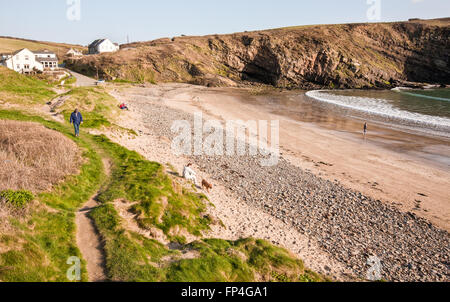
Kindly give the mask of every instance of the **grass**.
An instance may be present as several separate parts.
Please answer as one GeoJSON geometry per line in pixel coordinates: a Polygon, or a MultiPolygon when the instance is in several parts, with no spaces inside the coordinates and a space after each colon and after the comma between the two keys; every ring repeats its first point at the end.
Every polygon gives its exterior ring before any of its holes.
{"type": "Polygon", "coordinates": [[[0,190],[11,189],[17,190],[26,189],[35,192],[50,189],[51,185],[60,181],[67,175],[77,173],[79,164],[81,160],[77,145],[72,141],[61,133],[47,129],[39,123],[10,121],[6,121],[0,120],[0,190]]]}
{"type": "Polygon", "coordinates": [[[34,51],[42,49],[47,49],[52,51],[56,51],[59,50],[59,47],[52,46],[48,44],[41,43],[36,41],[37,42],[15,39],[4,38],[0,38],[0,52],[2,53],[6,52],[11,52],[25,48],[27,48],[33,51],[34,51]]]}
{"type": "MultiPolygon", "coordinates": [[[[67,212],[49,212],[44,209],[34,209],[24,221],[12,221],[16,231],[10,236],[14,238],[14,241],[6,241],[6,245],[8,252],[0,254],[0,266],[5,269],[0,270],[0,280],[7,282],[67,282],[66,272],[69,267],[66,263],[67,259],[73,255],[82,259],[82,257],[75,242],[75,233],[74,214],[67,212]]],[[[82,280],[87,282],[87,276],[85,268],[85,263],[83,263],[83,268],[82,280]]]]}
{"type": "Polygon", "coordinates": [[[62,107],[58,108],[60,112],[62,112],[67,122],[69,121],[70,115],[73,111],[74,108],[78,108],[83,115],[84,122],[82,127],[89,128],[99,128],[103,126],[107,127],[112,125],[110,121],[117,115],[119,114],[115,99],[108,94],[103,88],[91,87],[79,87],[73,89],[65,94],[63,95],[71,97],[64,103],[62,107]]]}
{"type": "Polygon", "coordinates": [[[70,48],[73,48],[82,51],[86,48],[79,46],[60,43],[44,42],[35,41],[22,39],[17,39],[5,37],[0,37],[0,53],[11,53],[20,49],[27,48],[32,51],[35,51],[45,49],[55,52],[58,56],[60,58],[67,53],[70,48]]]}
{"type": "Polygon", "coordinates": [[[302,262],[283,249],[274,246],[264,240],[247,239],[234,242],[216,239],[202,240],[186,245],[186,238],[181,234],[175,234],[170,231],[177,227],[200,237],[202,231],[208,229],[210,221],[202,214],[206,206],[206,200],[203,195],[180,188],[167,176],[160,164],[147,161],[138,154],[111,142],[103,136],[95,136],[95,141],[104,148],[114,164],[111,180],[97,198],[103,205],[93,210],[91,216],[104,240],[108,277],[111,281],[164,282],[189,282],[265,281],[323,281],[327,279],[305,269],[302,262]],[[163,231],[171,241],[180,244],[180,249],[171,250],[157,241],[146,238],[124,228],[120,217],[112,202],[118,199],[124,199],[130,202],[138,203],[133,208],[140,220],[145,219],[144,227],[158,228],[163,231]],[[184,259],[182,251],[195,253],[194,259],[184,259]],[[166,204],[160,204],[161,197],[167,198],[166,204]]]}
{"type": "Polygon", "coordinates": [[[280,282],[320,282],[329,280],[304,268],[303,262],[297,259],[285,250],[274,246],[265,241],[250,238],[236,241],[228,241],[217,239],[200,240],[190,244],[181,246],[178,250],[171,250],[154,240],[148,239],[138,234],[125,230],[121,225],[121,220],[117,212],[112,204],[107,204],[95,209],[91,214],[105,242],[105,248],[107,256],[107,266],[108,276],[112,281],[133,282],[248,282],[257,281],[280,282]],[[194,253],[194,259],[184,259],[181,251],[194,253]]]}
{"type": "Polygon", "coordinates": [[[71,76],[67,76],[62,79],[58,81],[60,82],[57,84],[61,85],[64,80],[64,87],[69,88],[71,88],[73,84],[75,84],[77,80],[76,77],[71,76]]]}
{"type": "MultiPolygon", "coordinates": [[[[78,140],[73,137],[69,126],[46,120],[40,117],[28,116],[16,111],[0,111],[0,119],[38,122],[49,128],[60,132],[76,142],[79,148],[84,150],[83,155],[85,161],[81,168],[80,174],[67,177],[61,184],[54,186],[51,192],[40,193],[35,196],[40,205],[44,204],[52,210],[42,206],[31,209],[31,213],[20,219],[11,219],[10,224],[15,227],[11,236],[15,238],[14,242],[7,240],[0,244],[6,246],[8,252],[0,254],[0,281],[66,281],[66,271],[69,267],[66,263],[68,258],[74,256],[83,258],[76,244],[75,233],[75,211],[94,194],[105,177],[101,159],[97,152],[91,148],[91,144],[88,137],[84,140],[78,140]]],[[[88,281],[84,261],[83,267],[82,281],[88,281]]]]}
{"type": "Polygon", "coordinates": [[[16,104],[43,104],[50,99],[57,95],[52,89],[51,91],[52,86],[43,81],[17,73],[4,67],[0,67],[0,99],[5,102],[10,102],[16,104]]]}
{"type": "Polygon", "coordinates": [[[117,84],[136,84],[140,83],[135,81],[123,79],[117,78],[119,79],[115,79],[111,81],[109,81],[117,84]]]}
{"type": "Polygon", "coordinates": [[[91,215],[96,223],[97,227],[105,240],[106,263],[107,267],[108,278],[113,281],[156,281],[162,278],[157,268],[151,265],[151,261],[157,261],[162,255],[169,254],[161,244],[157,242],[140,236],[136,234],[132,237],[121,227],[120,219],[113,205],[107,204],[92,210],[91,215]]]}
{"type": "Polygon", "coordinates": [[[131,66],[122,66],[120,69],[122,75],[123,75],[119,80],[135,83],[144,83],[148,82],[154,84],[156,84],[155,75],[154,71],[150,69],[142,68],[141,66],[137,65],[133,65],[131,66]]]}
{"type": "Polygon", "coordinates": [[[161,230],[172,240],[184,242],[185,238],[180,232],[185,231],[195,236],[201,236],[201,232],[208,229],[210,221],[202,215],[206,209],[206,196],[178,187],[174,187],[174,183],[164,170],[163,166],[158,163],[145,160],[141,155],[111,142],[103,136],[93,138],[106,150],[115,163],[116,168],[113,172],[112,179],[107,188],[98,196],[98,200],[104,204],[119,199],[124,199],[130,202],[137,202],[133,209],[139,216],[139,223],[144,228],[153,226],[161,230]]]}
{"type": "Polygon", "coordinates": [[[12,205],[17,208],[23,208],[27,206],[34,198],[33,194],[31,192],[24,190],[15,191],[11,190],[5,190],[0,192],[0,199],[3,199],[8,203],[12,205]]]}
{"type": "Polygon", "coordinates": [[[216,239],[211,239],[194,242],[185,248],[195,250],[199,252],[201,256],[195,259],[185,259],[171,264],[166,270],[166,277],[167,281],[184,282],[188,281],[193,282],[250,282],[254,281],[275,282],[297,282],[305,280],[317,281],[327,281],[324,278],[310,271],[305,269],[302,261],[295,258],[285,250],[274,246],[266,241],[249,238],[236,241],[228,241],[216,239]]]}
{"type": "MultiPolygon", "coordinates": [[[[296,281],[307,282],[328,280],[304,268],[303,262],[285,250],[274,246],[266,241],[249,238],[236,241],[229,241],[217,239],[201,239],[203,231],[208,229],[210,221],[203,214],[208,202],[205,196],[184,188],[168,175],[160,164],[148,161],[138,154],[112,142],[103,136],[94,136],[83,133],[81,139],[74,138],[68,125],[46,120],[35,116],[28,116],[16,111],[0,111],[0,119],[38,122],[46,127],[60,132],[74,141],[83,152],[84,161],[78,175],[67,176],[63,183],[54,186],[52,191],[36,194],[37,205],[24,217],[11,217],[10,222],[15,231],[0,235],[0,246],[5,252],[0,253],[0,281],[66,281],[67,259],[73,256],[82,257],[75,241],[75,210],[100,189],[99,200],[102,205],[89,212],[104,241],[107,276],[112,281],[163,282],[189,282],[270,281],[277,282],[296,281]],[[161,230],[171,242],[179,244],[176,249],[171,249],[156,240],[150,239],[125,228],[113,202],[118,199],[135,203],[133,210],[138,214],[138,220],[144,220],[147,226],[161,230]],[[109,158],[113,164],[111,178],[105,175],[102,158],[109,158]],[[185,233],[198,236],[198,241],[186,244],[185,233]]],[[[86,264],[82,262],[82,281],[87,281],[86,264]]]]}

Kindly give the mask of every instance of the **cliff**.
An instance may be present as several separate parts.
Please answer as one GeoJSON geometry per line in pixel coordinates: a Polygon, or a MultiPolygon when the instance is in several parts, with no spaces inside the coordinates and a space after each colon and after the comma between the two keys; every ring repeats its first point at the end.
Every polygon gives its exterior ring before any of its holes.
{"type": "Polygon", "coordinates": [[[386,88],[398,85],[409,85],[413,82],[436,84],[450,84],[450,18],[434,20],[387,23],[305,26],[223,35],[214,35],[198,37],[180,37],[123,45],[118,53],[87,56],[81,59],[67,61],[68,67],[79,72],[112,80],[122,80],[134,82],[184,82],[212,86],[239,86],[251,84],[266,84],[284,88],[386,88]]]}

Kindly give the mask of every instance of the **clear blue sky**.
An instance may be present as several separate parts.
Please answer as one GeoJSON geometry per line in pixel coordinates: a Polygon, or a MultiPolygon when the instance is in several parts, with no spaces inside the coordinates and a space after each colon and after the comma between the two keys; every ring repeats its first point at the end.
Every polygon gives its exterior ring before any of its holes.
{"type": "MultiPolygon", "coordinates": [[[[218,34],[299,25],[368,22],[367,13],[369,6],[365,0],[219,0],[81,0],[81,19],[77,21],[69,21],[67,17],[68,0],[0,0],[2,7],[0,11],[0,35],[40,40],[81,44],[85,45],[97,38],[107,37],[119,43],[126,43],[127,33],[132,41],[145,41],[163,37],[170,37],[183,34],[192,35],[218,34]]],[[[450,17],[450,0],[380,0],[381,4],[381,21],[399,21],[414,17],[427,18],[450,17]]]]}

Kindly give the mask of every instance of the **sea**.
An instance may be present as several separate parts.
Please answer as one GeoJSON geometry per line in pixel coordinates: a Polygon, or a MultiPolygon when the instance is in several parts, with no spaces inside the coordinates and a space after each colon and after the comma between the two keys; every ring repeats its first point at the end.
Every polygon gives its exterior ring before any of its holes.
{"type": "Polygon", "coordinates": [[[306,92],[306,96],[317,102],[333,106],[338,110],[346,112],[352,115],[363,119],[374,120],[387,124],[412,131],[423,132],[433,135],[450,138],[450,88],[420,90],[412,89],[397,88],[392,90],[319,90],[306,92]]]}

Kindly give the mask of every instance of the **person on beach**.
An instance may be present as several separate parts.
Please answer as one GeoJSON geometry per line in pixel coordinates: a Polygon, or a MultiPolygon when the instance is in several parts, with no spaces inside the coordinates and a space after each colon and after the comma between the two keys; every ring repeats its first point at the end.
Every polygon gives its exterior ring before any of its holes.
{"type": "Polygon", "coordinates": [[[74,124],[75,136],[79,138],[80,126],[83,122],[83,118],[81,114],[78,110],[79,109],[75,109],[75,111],[71,114],[70,119],[70,124],[74,124]]]}
{"type": "Polygon", "coordinates": [[[129,110],[129,109],[125,103],[123,103],[118,107],[122,110],[129,110]]]}
{"type": "Polygon", "coordinates": [[[367,133],[368,129],[368,125],[366,121],[365,123],[364,126],[363,135],[364,133],[364,138],[366,138],[367,133]]]}
{"type": "Polygon", "coordinates": [[[184,167],[183,174],[183,178],[184,178],[189,181],[191,181],[195,184],[194,185],[198,187],[196,176],[196,174],[192,168],[191,169],[192,165],[190,162],[188,165],[184,167]]]}

